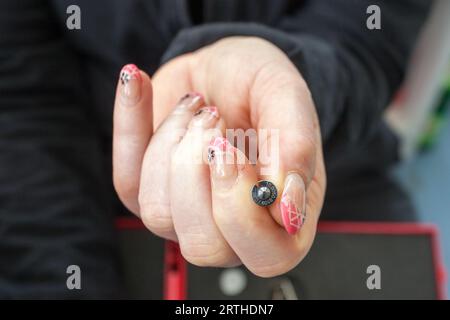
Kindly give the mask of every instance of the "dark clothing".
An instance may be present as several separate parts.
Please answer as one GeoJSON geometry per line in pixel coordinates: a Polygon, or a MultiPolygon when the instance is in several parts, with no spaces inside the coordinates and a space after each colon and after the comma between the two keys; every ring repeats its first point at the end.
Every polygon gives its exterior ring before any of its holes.
{"type": "Polygon", "coordinates": [[[329,184],[322,218],[362,220],[412,219],[412,209],[400,190],[387,179],[386,170],[397,158],[397,140],[381,121],[381,114],[401,82],[414,41],[427,15],[429,1],[412,0],[394,1],[332,0],[291,1],[285,0],[216,0],[212,1],[164,0],[52,0],[1,0],[0,5],[0,297],[120,297],[120,272],[117,268],[113,216],[124,211],[113,191],[111,180],[111,129],[114,92],[118,74],[122,65],[132,62],[151,74],[165,61],[182,53],[195,50],[226,36],[245,35],[265,38],[281,48],[299,69],[311,89],[320,119],[329,184]],[[66,267],[73,264],[79,265],[83,273],[83,291],[66,290],[66,267]],[[382,30],[368,30],[366,8],[377,3],[381,9],[382,30]],[[75,3],[81,8],[81,30],[66,29],[67,7],[75,3]]]}

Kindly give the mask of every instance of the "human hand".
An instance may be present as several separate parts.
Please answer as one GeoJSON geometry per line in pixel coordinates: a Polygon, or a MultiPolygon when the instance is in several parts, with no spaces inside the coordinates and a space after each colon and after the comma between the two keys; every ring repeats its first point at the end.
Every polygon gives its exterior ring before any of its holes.
{"type": "Polygon", "coordinates": [[[261,276],[272,276],[283,273],[295,266],[306,255],[313,241],[324,195],[326,182],[318,120],[307,86],[295,67],[280,50],[268,42],[257,38],[232,37],[224,39],[191,54],[181,56],[162,66],[153,78],[153,105],[151,80],[141,71],[136,70],[128,72],[133,79],[124,85],[119,82],[114,115],[114,183],[120,198],[128,208],[139,216],[150,230],[163,237],[179,241],[182,254],[191,263],[208,266],[229,266],[243,263],[254,273],[261,276]],[[264,165],[277,169],[263,175],[262,164],[236,163],[237,158],[250,155],[248,150],[240,150],[220,139],[212,139],[225,147],[217,149],[212,163],[191,163],[176,159],[192,159],[208,150],[207,139],[222,136],[226,125],[227,129],[275,130],[278,134],[270,135],[258,143],[258,151],[268,155],[264,165]],[[258,207],[250,196],[253,185],[260,179],[268,180],[275,184],[280,195],[270,207],[258,207]],[[308,215],[303,227],[297,223],[291,224],[292,212],[308,215]],[[206,103],[218,106],[218,115],[213,108],[193,116],[206,103]],[[202,92],[204,97],[190,95],[177,104],[179,97],[192,91],[202,92]],[[123,98],[125,91],[135,93],[134,102],[123,98]],[[223,156],[232,154],[233,163],[225,162],[223,156]],[[266,148],[273,145],[278,146],[278,153],[266,148]],[[192,139],[200,132],[205,139],[192,139]]]}

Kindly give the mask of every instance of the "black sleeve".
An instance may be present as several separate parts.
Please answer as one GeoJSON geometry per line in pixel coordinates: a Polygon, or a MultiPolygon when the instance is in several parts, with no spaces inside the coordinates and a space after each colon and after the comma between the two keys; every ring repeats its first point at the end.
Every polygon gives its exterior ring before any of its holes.
{"type": "Polygon", "coordinates": [[[304,5],[283,16],[280,20],[269,26],[255,23],[213,23],[182,30],[174,40],[164,56],[163,61],[186,52],[192,51],[224,37],[236,35],[257,36],[270,41],[283,50],[298,68],[309,85],[319,116],[323,139],[326,141],[338,131],[340,143],[360,143],[369,137],[377,125],[382,113],[402,79],[405,71],[408,57],[421,26],[425,20],[430,1],[419,0],[383,1],[315,0],[306,1],[304,5]],[[377,4],[381,10],[381,30],[369,30],[366,26],[366,20],[369,16],[366,12],[367,6],[377,4]]]}
{"type": "Polygon", "coordinates": [[[77,59],[58,33],[59,26],[53,24],[53,16],[45,1],[27,0],[1,0],[0,5],[0,269],[0,298],[11,298],[112,297],[117,291],[117,271],[112,263],[114,259],[112,220],[106,204],[104,191],[108,189],[101,163],[101,148],[95,134],[95,126],[90,119],[86,95],[83,89],[82,69],[77,59]],[[66,287],[66,270],[69,265],[78,265],[81,270],[82,291],[70,290],[66,287]]]}

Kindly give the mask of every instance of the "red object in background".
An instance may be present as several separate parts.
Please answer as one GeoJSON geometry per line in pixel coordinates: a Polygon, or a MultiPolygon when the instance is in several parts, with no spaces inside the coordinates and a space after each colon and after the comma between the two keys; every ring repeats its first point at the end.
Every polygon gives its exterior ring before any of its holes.
{"type": "Polygon", "coordinates": [[[186,262],[182,256],[180,250],[179,246],[177,243],[170,241],[166,241],[165,245],[164,278],[164,289],[163,294],[165,300],[183,300],[187,298],[187,276],[186,272],[187,268],[186,262]]]}
{"type": "MultiPolygon", "coordinates": [[[[178,243],[170,241],[166,241],[165,246],[163,285],[163,298],[166,300],[183,300],[187,299],[187,263],[181,254],[178,243]]],[[[141,230],[146,229],[141,220],[137,218],[121,217],[116,219],[116,226],[118,230],[125,229],[129,230],[136,229],[141,230]]]]}
{"type": "MultiPolygon", "coordinates": [[[[441,256],[439,241],[438,230],[435,225],[416,223],[378,222],[319,222],[318,227],[318,233],[330,233],[396,235],[425,235],[431,237],[432,255],[434,268],[437,293],[437,298],[443,301],[446,297],[445,293],[446,273],[445,268],[441,256]]],[[[181,254],[178,244],[170,241],[166,241],[165,251],[164,280],[164,299],[169,300],[182,300],[187,299],[187,264],[181,254]]],[[[118,229],[145,229],[145,227],[139,219],[133,218],[117,218],[116,225],[118,229]]]]}

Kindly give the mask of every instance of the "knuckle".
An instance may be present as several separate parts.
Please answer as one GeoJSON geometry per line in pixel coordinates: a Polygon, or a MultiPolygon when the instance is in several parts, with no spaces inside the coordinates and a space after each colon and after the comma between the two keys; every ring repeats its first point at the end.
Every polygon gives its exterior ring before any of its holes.
{"type": "Polygon", "coordinates": [[[289,251],[285,253],[285,258],[275,259],[268,263],[265,261],[260,261],[256,263],[252,264],[245,265],[251,272],[257,276],[264,278],[268,278],[278,276],[286,273],[296,267],[303,259],[306,255],[308,251],[308,247],[304,243],[300,242],[299,244],[291,247],[289,251]]]}
{"type": "Polygon", "coordinates": [[[254,266],[246,266],[250,271],[258,277],[267,278],[278,276],[283,274],[289,271],[295,267],[300,261],[299,257],[295,257],[297,258],[271,264],[262,265],[254,266]]]}
{"type": "Polygon", "coordinates": [[[190,263],[197,266],[204,267],[221,267],[231,264],[235,259],[233,254],[231,251],[226,245],[218,243],[214,244],[187,244],[180,241],[180,246],[181,252],[184,258],[190,263]]]}
{"type": "Polygon", "coordinates": [[[169,238],[174,232],[173,222],[171,217],[169,208],[167,206],[159,204],[154,204],[150,206],[148,205],[141,207],[141,217],[142,221],[146,227],[148,229],[157,235],[165,238],[169,238]]]}

